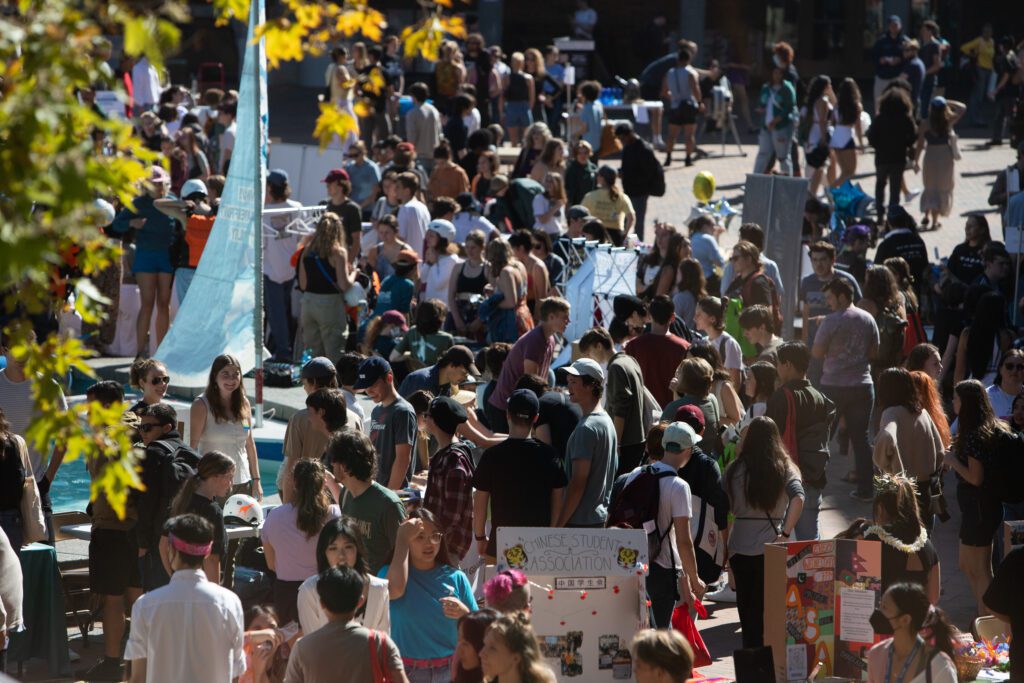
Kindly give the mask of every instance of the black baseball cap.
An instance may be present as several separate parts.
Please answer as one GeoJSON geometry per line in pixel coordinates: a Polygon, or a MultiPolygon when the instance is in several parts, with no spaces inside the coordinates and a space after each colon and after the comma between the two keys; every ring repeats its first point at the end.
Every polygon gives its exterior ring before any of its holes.
{"type": "Polygon", "coordinates": [[[454,345],[448,349],[438,357],[436,365],[447,365],[465,368],[470,375],[479,375],[481,374],[475,365],[475,356],[469,348],[463,345],[454,345]]]}
{"type": "Polygon", "coordinates": [[[468,414],[465,408],[453,398],[445,396],[434,398],[428,408],[427,413],[437,426],[449,434],[455,434],[459,425],[468,421],[468,414]]]}
{"type": "Polygon", "coordinates": [[[358,370],[358,376],[356,382],[352,387],[356,390],[364,390],[386,376],[392,373],[392,369],[388,361],[378,356],[372,356],[360,363],[358,370]]]}
{"type": "Polygon", "coordinates": [[[540,406],[538,397],[533,391],[526,389],[516,389],[509,397],[507,401],[507,414],[525,421],[533,421],[538,414],[540,406]]]}
{"type": "Polygon", "coordinates": [[[305,380],[326,379],[337,376],[336,368],[332,362],[327,357],[313,357],[301,368],[300,377],[305,380]]]}

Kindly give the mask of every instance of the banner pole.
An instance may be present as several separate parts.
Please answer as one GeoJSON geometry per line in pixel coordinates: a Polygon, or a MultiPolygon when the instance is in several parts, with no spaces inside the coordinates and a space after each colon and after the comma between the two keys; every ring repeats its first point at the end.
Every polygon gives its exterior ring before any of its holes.
{"type": "MultiPolygon", "coordinates": [[[[253,313],[255,360],[255,415],[254,426],[260,429],[263,425],[263,385],[264,379],[263,356],[263,283],[262,216],[263,200],[262,183],[264,159],[262,154],[263,146],[262,134],[263,116],[261,109],[261,88],[260,47],[262,39],[253,42],[252,65],[253,89],[255,120],[253,142],[258,161],[256,180],[253,190],[254,240],[254,308],[253,313]]],[[[250,17],[250,22],[256,22],[258,17],[256,10],[257,3],[253,2],[253,11],[250,17]]]]}

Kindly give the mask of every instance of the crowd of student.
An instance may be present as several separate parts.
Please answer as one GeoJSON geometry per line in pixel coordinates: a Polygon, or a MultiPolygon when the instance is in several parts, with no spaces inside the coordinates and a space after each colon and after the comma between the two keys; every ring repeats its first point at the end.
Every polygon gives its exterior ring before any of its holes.
{"type": "MultiPolygon", "coordinates": [[[[613,129],[623,155],[621,170],[593,163],[604,146],[599,83],[578,84],[573,113],[563,118],[559,52],[529,50],[508,60],[473,33],[464,44],[444,43],[433,89],[419,81],[405,88],[396,39],[333,51],[324,96],[346,109],[362,96],[374,101],[358,136],[342,141],[346,162],[324,176],[326,210],[310,235],[292,234],[281,214],[269,215],[264,268],[269,346],[278,361],[301,358],[306,407],[289,420],[277,485],[282,501],[262,521],[262,560],[273,579],[271,593],[245,613],[233,586],[236,565],[253,560],[225,531],[224,515],[259,520],[263,490],[241,365],[227,354],[213,361],[206,390],[191,405],[187,444],[165,395],[171,378],[165,365],[147,357],[150,319],[155,309],[157,343],[170,326],[171,287],[183,299],[211,230],[235,140],[236,93],[209,91],[195,108],[180,88],[161,89],[151,68],[135,69],[139,136],[161,154],[133,208],[109,209],[109,236],[121,239],[142,299],[131,384],[143,397],[123,414],[140,443],[143,491],[133,494],[123,520],[102,496],[93,501],[90,588],[103,599],[104,658],[87,677],[118,681],[129,661],[132,680],[326,680],[343,660],[353,680],[470,681],[552,681],[529,625],[529,578],[513,572],[495,576],[479,602],[463,569],[496,555],[496,529],[507,526],[600,527],[627,523],[633,500],[646,500],[659,545],[646,576],[653,626],[633,641],[637,680],[684,680],[692,665],[688,644],[669,628],[674,607],[704,598],[737,601],[744,648],[763,644],[764,543],[818,538],[822,497],[848,483],[850,496],[872,508],[842,535],[882,541],[884,597],[872,623],[884,639],[867,658],[872,681],[895,662],[909,681],[928,669],[936,681],[955,680],[946,623],[939,609],[939,562],[930,532],[954,496],[942,486],[952,468],[961,515],[959,565],[982,614],[1000,614],[1014,629],[1015,676],[1022,665],[1021,551],[992,547],[1001,521],[1024,518],[1018,494],[998,482],[1024,422],[1024,353],[1017,344],[1018,300],[1009,253],[979,213],[965,220],[965,239],[942,264],[931,264],[916,222],[900,204],[907,149],[925,154],[925,221],[948,215],[954,186],[930,187],[927,168],[964,109],[883,83],[871,140],[891,202],[833,232],[827,203],[808,199],[803,236],[811,273],[784,283],[757,223],[744,224],[728,258],[718,241],[725,228],[706,215],[679,226],[656,221],[651,247],[640,254],[635,295],[616,298],[613,317],[573,340],[564,337],[572,311],[560,293],[583,240],[626,244],[644,237],[646,198],[665,192],[662,166],[628,123],[613,129]],[[786,289],[797,289],[802,327],[785,340],[780,302],[786,289]],[[852,456],[841,483],[826,479],[831,452],[852,456]],[[507,176],[498,152],[506,132],[521,149],[507,176]],[[567,343],[577,346],[572,364],[554,370],[553,359],[567,343]],[[913,103],[928,102],[934,115],[918,130],[913,103]],[[719,540],[698,533],[691,519],[710,519],[719,540]],[[423,488],[420,506],[407,501],[410,486],[423,488]],[[898,133],[899,163],[884,156],[898,133]],[[399,95],[408,91],[413,108],[400,114],[399,95]],[[932,630],[925,646],[915,636],[924,625],[932,630]],[[386,88],[369,89],[376,68],[386,88]],[[368,416],[356,393],[375,404],[368,416]]],[[[1,467],[0,488],[0,585],[9,630],[19,626],[13,577],[22,537],[21,483],[35,480],[44,508],[63,453],[60,445],[48,460],[24,439],[33,412],[28,376],[8,343],[0,376],[1,467]]],[[[853,80],[836,89],[818,78],[810,89],[808,162],[819,184],[827,158],[835,159],[837,185],[854,174],[861,105],[853,80]]],[[[697,46],[685,44],[663,78],[672,141],[683,131],[691,163],[705,75],[691,67],[697,46]]],[[[782,46],[763,100],[767,108],[759,165],[791,169],[792,146],[779,141],[777,121],[794,107],[792,50],[782,46]]],[[[1010,216],[1024,214],[1024,147],[1016,164],[999,174],[991,200],[1010,216]]],[[[268,173],[266,209],[297,209],[286,172],[268,173]]],[[[121,385],[100,381],[87,396],[108,409],[125,401],[121,385]]],[[[118,264],[98,281],[115,303],[122,274],[118,264]]]]}

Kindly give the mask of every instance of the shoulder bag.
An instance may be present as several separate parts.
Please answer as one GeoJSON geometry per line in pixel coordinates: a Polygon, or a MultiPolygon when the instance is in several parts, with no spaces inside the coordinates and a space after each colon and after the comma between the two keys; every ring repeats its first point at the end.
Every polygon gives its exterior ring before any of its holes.
{"type": "Polygon", "coordinates": [[[23,528],[23,543],[27,544],[47,539],[46,526],[41,504],[41,498],[38,486],[29,457],[27,447],[21,436],[14,435],[24,466],[26,475],[23,486],[23,493],[20,506],[23,528]]]}
{"type": "Polygon", "coordinates": [[[372,669],[372,674],[374,683],[392,683],[391,673],[388,667],[388,662],[387,649],[385,643],[385,636],[379,631],[371,629],[368,642],[369,644],[369,651],[372,669]]]}

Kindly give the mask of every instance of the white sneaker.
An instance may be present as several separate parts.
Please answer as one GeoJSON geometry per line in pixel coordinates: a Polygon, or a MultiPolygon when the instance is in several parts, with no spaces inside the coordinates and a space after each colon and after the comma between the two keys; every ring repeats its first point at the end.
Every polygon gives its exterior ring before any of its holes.
{"type": "Polygon", "coordinates": [[[904,202],[908,203],[912,201],[917,197],[922,194],[923,190],[922,188],[914,188],[908,190],[904,195],[904,202]]]}
{"type": "Polygon", "coordinates": [[[707,593],[704,597],[704,601],[712,601],[722,603],[735,603],[737,600],[735,591],[729,587],[728,583],[725,583],[721,588],[711,593],[707,593]]]}

